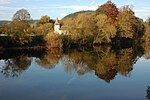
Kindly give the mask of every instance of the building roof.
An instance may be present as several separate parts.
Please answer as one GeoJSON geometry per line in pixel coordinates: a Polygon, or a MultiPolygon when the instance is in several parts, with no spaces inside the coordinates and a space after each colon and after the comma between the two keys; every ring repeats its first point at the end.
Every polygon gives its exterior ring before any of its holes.
{"type": "Polygon", "coordinates": [[[55,25],[60,25],[58,18],[56,18],[55,23],[55,25]]]}

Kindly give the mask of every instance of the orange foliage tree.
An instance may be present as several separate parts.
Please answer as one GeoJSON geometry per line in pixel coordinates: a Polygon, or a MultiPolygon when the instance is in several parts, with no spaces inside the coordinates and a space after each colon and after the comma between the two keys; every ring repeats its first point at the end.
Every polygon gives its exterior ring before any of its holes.
{"type": "Polygon", "coordinates": [[[118,9],[115,4],[110,1],[109,1],[104,4],[100,6],[99,7],[96,11],[96,14],[106,14],[109,18],[113,19],[117,19],[116,18],[119,12],[118,9]]]}

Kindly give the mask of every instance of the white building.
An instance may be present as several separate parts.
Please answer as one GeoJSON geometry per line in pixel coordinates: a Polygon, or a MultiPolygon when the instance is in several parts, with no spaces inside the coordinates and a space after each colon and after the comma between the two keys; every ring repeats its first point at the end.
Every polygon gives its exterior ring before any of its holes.
{"type": "Polygon", "coordinates": [[[61,24],[59,22],[58,18],[56,18],[54,26],[54,33],[57,33],[61,35],[62,34],[67,34],[67,31],[65,30],[61,30],[61,24]]]}

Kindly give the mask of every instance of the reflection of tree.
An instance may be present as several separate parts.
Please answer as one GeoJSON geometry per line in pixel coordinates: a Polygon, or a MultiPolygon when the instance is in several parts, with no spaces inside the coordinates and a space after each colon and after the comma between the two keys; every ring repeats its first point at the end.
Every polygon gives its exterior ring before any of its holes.
{"type": "Polygon", "coordinates": [[[116,63],[116,57],[115,53],[111,52],[111,47],[107,46],[108,47],[95,47],[95,48],[97,55],[101,55],[102,56],[98,56],[96,64],[94,67],[95,73],[98,77],[106,81],[106,82],[110,82],[110,80],[114,79],[115,75],[116,77],[117,72],[114,67],[115,67],[116,63]]]}
{"type": "Polygon", "coordinates": [[[28,68],[31,64],[32,59],[23,55],[19,55],[21,56],[18,56],[14,58],[6,60],[5,59],[5,64],[3,65],[1,69],[1,73],[7,77],[11,76],[12,77],[18,77],[21,73],[27,69],[28,69],[28,68]]]}
{"type": "Polygon", "coordinates": [[[146,91],[147,93],[146,98],[148,99],[146,100],[150,100],[150,86],[148,86],[146,91]]]}
{"type": "Polygon", "coordinates": [[[133,65],[136,63],[137,59],[143,55],[143,48],[139,46],[135,46],[135,47],[128,48],[119,50],[116,55],[117,55],[117,60],[116,69],[121,75],[126,76],[130,73],[130,71],[134,70],[133,69],[133,65]]]}
{"type": "Polygon", "coordinates": [[[143,43],[144,51],[144,58],[149,59],[150,59],[150,47],[149,42],[144,44],[143,43]]]}
{"type": "Polygon", "coordinates": [[[68,56],[64,56],[62,59],[62,61],[65,66],[63,67],[65,67],[65,71],[69,73],[73,72],[71,71],[76,71],[79,76],[85,75],[84,74],[93,71],[87,66],[87,62],[93,60],[88,56],[90,56],[88,52],[84,51],[85,52],[79,52],[76,50],[72,51],[67,53],[68,56]],[[87,60],[89,61],[86,61],[87,60]]]}
{"type": "Polygon", "coordinates": [[[143,53],[140,52],[144,50],[136,46],[131,48],[115,50],[111,49],[111,47],[109,46],[101,46],[99,47],[94,47],[94,51],[76,50],[72,50],[69,52],[64,56],[63,55],[62,61],[65,66],[65,71],[68,72],[76,71],[79,76],[83,75],[86,73],[92,72],[95,71],[95,75],[96,75],[100,78],[106,81],[106,82],[110,82],[113,78],[114,79],[117,74],[118,73],[119,73],[124,76],[126,76],[132,71],[134,63],[137,61],[138,56],[142,56],[143,53]]]}
{"type": "Polygon", "coordinates": [[[134,54],[133,48],[126,48],[128,49],[123,49],[119,51],[119,54],[117,54],[117,59],[118,61],[117,62],[116,69],[120,74],[124,76],[128,75],[128,74],[133,68],[132,67],[137,56],[134,57],[134,56],[133,52],[134,54]]]}
{"type": "Polygon", "coordinates": [[[54,68],[56,64],[58,64],[60,57],[61,59],[62,53],[62,49],[58,48],[52,48],[48,50],[47,50],[45,55],[41,58],[37,59],[36,62],[43,67],[47,69],[49,69],[54,68]]]}

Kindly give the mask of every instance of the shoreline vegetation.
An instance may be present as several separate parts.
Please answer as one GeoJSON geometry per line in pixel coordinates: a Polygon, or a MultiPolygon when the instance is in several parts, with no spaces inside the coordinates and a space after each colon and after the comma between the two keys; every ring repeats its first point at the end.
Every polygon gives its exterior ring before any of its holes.
{"type": "Polygon", "coordinates": [[[42,18],[38,21],[31,20],[30,15],[28,11],[24,9],[22,9],[16,12],[13,17],[11,22],[4,23],[0,24],[0,49],[11,48],[23,48],[27,49],[32,48],[45,48],[49,49],[54,48],[61,48],[82,47],[80,46],[90,47],[104,45],[109,45],[117,47],[124,47],[133,46],[141,43],[147,45],[150,41],[150,18],[149,18],[145,21],[135,16],[134,12],[133,11],[130,7],[131,6],[124,6],[120,8],[117,8],[115,4],[110,1],[109,1],[104,4],[98,7],[96,11],[82,11],[75,13],[69,15],[60,20],[61,28],[63,30],[67,30],[67,34],[59,34],[54,32],[54,27],[55,21],[51,19],[50,18],[50,17],[46,15],[41,17],[42,18]],[[23,12],[24,14],[21,13],[23,12]]]}

